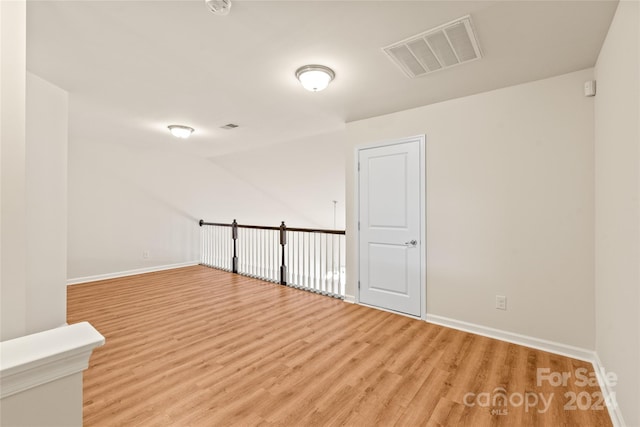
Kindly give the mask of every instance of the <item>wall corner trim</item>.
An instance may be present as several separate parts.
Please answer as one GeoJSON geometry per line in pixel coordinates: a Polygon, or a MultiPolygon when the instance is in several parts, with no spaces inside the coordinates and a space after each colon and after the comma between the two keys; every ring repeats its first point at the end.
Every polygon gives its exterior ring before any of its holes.
{"type": "Polygon", "coordinates": [[[124,271],[75,278],[67,279],[67,285],[72,285],[104,280],[117,278],[141,274],[173,269],[198,265],[200,261],[188,261],[186,262],[156,266],[124,271]]]}
{"type": "Polygon", "coordinates": [[[599,385],[613,425],[615,427],[625,427],[626,425],[619,406],[617,402],[615,393],[604,376],[602,375],[607,372],[604,367],[596,351],[594,355],[593,365],[599,385]]]}
{"type": "Polygon", "coordinates": [[[76,324],[65,326],[5,341],[0,343],[0,352],[3,356],[0,360],[0,398],[4,398],[56,380],[82,371],[88,368],[90,356],[95,348],[104,345],[105,339],[89,322],[81,322],[76,324]]]}

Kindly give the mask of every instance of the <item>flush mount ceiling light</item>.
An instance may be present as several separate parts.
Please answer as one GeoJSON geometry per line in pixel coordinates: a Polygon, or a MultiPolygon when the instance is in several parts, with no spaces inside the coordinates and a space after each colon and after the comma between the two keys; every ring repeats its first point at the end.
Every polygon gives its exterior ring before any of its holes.
{"type": "Polygon", "coordinates": [[[173,136],[177,137],[178,138],[185,139],[189,137],[194,131],[194,129],[190,127],[182,125],[169,125],[168,128],[173,136]]]}
{"type": "Polygon", "coordinates": [[[301,82],[302,86],[306,89],[313,92],[320,91],[326,88],[331,81],[335,78],[335,74],[333,70],[325,66],[319,65],[306,65],[298,69],[295,74],[297,79],[301,82]]]}
{"type": "Polygon", "coordinates": [[[229,13],[231,6],[231,0],[205,0],[206,4],[212,13],[219,15],[226,15],[229,13]]]}

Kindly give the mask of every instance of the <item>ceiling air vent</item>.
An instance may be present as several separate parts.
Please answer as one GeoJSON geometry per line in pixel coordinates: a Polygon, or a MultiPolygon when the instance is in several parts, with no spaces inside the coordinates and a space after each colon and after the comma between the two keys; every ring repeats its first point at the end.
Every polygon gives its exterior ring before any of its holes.
{"type": "Polygon", "coordinates": [[[439,70],[475,60],[480,59],[482,55],[472,25],[470,16],[466,16],[383,48],[385,53],[411,78],[418,77],[439,70]]]}

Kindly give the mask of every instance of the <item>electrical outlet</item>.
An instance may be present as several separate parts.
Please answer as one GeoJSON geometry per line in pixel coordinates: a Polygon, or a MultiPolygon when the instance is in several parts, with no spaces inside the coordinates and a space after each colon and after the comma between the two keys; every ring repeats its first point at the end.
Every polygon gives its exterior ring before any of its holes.
{"type": "Polygon", "coordinates": [[[142,252],[142,258],[145,259],[150,259],[150,252],[147,250],[146,250],[142,252]]]}
{"type": "Polygon", "coordinates": [[[506,296],[496,295],[496,309],[505,310],[507,309],[507,300],[506,296]]]}

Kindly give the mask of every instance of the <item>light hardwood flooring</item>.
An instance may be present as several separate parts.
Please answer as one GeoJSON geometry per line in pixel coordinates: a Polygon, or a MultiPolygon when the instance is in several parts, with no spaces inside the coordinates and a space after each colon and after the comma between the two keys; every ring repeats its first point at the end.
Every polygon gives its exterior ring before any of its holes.
{"type": "Polygon", "coordinates": [[[106,345],[96,350],[84,375],[84,421],[86,426],[334,426],[611,426],[606,408],[597,409],[598,386],[579,387],[574,373],[580,368],[593,372],[589,363],[438,326],[414,319],[196,265],[184,268],[68,287],[68,323],[90,321],[106,338],[106,345]],[[548,368],[551,373],[572,373],[565,386],[553,387],[547,380],[537,385],[537,368],[548,368]],[[574,393],[579,398],[574,411],[566,407],[574,393]],[[521,403],[523,398],[532,404],[538,395],[537,405],[527,408],[521,403]],[[587,397],[596,408],[586,410],[587,397]],[[539,397],[551,402],[547,408],[539,397]]]}

